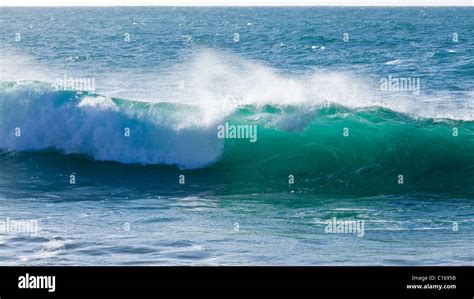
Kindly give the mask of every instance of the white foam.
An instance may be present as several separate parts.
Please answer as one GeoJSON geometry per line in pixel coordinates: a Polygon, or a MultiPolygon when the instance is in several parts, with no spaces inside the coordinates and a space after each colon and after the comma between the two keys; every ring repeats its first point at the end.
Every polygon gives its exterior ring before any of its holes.
{"type": "Polygon", "coordinates": [[[96,97],[92,96],[87,96],[82,99],[78,105],[78,107],[89,107],[93,109],[104,110],[111,110],[118,111],[118,108],[111,98],[100,96],[96,97]]]}
{"type": "Polygon", "coordinates": [[[66,153],[84,154],[99,160],[147,164],[173,164],[185,168],[193,168],[202,167],[215,161],[222,154],[223,140],[216,138],[216,128],[200,126],[179,127],[181,115],[178,110],[176,115],[166,109],[155,107],[145,109],[141,112],[133,107],[120,110],[110,98],[86,96],[76,103],[69,98],[64,98],[67,94],[47,91],[31,92],[36,88],[26,83],[4,91],[0,108],[0,148],[15,151],[38,150],[53,148],[66,153]],[[15,128],[21,129],[21,136],[15,136],[15,128]],[[125,136],[128,128],[131,136],[125,136]]]}
{"type": "Polygon", "coordinates": [[[387,65],[397,65],[402,64],[402,60],[398,59],[394,59],[396,60],[392,60],[385,63],[387,65]]]}

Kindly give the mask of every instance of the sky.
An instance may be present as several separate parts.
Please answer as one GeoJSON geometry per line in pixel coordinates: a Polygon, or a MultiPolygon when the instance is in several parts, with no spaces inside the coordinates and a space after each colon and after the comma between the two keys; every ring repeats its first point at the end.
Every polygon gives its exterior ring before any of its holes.
{"type": "Polygon", "coordinates": [[[339,6],[474,6],[474,0],[297,0],[293,1],[289,0],[0,0],[0,6],[152,6],[156,5],[175,6],[269,6],[303,6],[308,5],[339,6]]]}

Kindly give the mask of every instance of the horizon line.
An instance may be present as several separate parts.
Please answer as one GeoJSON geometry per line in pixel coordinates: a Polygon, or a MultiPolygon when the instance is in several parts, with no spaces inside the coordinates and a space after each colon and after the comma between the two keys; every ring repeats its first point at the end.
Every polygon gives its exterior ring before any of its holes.
{"type": "Polygon", "coordinates": [[[250,4],[238,5],[230,4],[226,5],[222,4],[221,5],[217,4],[178,4],[174,5],[164,4],[138,4],[100,5],[77,5],[71,4],[73,5],[0,5],[0,7],[25,8],[32,7],[44,7],[48,8],[61,7],[82,7],[86,8],[91,7],[171,7],[169,8],[178,7],[337,7],[360,8],[398,8],[438,8],[436,7],[445,8],[454,7],[474,8],[474,5],[457,4],[443,5],[341,5],[319,4],[300,4],[302,5],[294,4],[290,5],[260,4],[250,4]]]}

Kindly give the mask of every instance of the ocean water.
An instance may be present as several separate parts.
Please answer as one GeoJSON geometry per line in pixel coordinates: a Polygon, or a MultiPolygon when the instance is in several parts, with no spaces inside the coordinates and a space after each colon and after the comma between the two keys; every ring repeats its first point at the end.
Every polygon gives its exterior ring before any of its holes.
{"type": "Polygon", "coordinates": [[[474,8],[106,8],[1,8],[0,20],[0,265],[474,265],[474,8]],[[255,129],[253,138],[219,138],[219,126],[255,129]],[[359,225],[357,230],[329,230],[330,223],[359,225]],[[89,90],[81,90],[79,82],[90,82],[89,90]]]}

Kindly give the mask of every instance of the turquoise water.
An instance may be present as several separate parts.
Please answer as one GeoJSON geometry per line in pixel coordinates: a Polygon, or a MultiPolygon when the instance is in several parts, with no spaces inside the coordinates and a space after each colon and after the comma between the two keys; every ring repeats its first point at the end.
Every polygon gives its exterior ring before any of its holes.
{"type": "Polygon", "coordinates": [[[474,108],[473,8],[0,8],[0,262],[4,265],[446,265],[473,265],[474,236],[474,108]],[[351,232],[327,233],[327,221],[333,219],[363,223],[363,234],[351,232]],[[256,129],[255,138],[218,138],[218,127],[226,125],[256,129]],[[94,90],[58,90],[57,83],[65,79],[94,78],[94,90]],[[38,228],[34,233],[5,228],[6,219],[17,221],[37,220],[38,228]],[[385,82],[410,81],[402,90],[385,82]]]}

